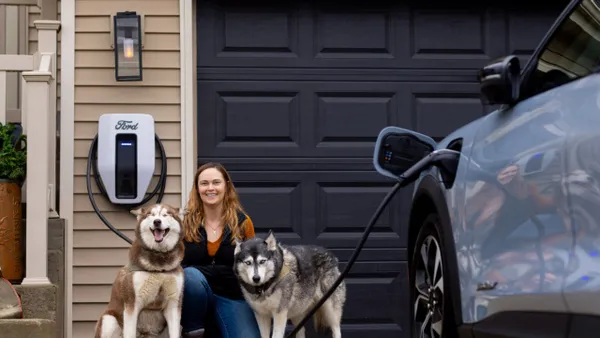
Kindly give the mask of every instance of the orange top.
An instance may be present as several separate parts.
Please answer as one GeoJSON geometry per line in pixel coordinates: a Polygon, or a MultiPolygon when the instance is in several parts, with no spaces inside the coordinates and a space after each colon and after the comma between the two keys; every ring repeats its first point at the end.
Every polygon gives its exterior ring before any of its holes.
{"type": "MultiPolygon", "coordinates": [[[[251,238],[255,236],[255,232],[252,220],[247,216],[245,221],[241,224],[244,228],[245,232],[244,233],[245,238],[247,239],[251,238]]],[[[221,236],[217,240],[213,242],[209,241],[207,243],[207,248],[209,256],[214,256],[216,253],[220,245],[222,238],[222,233],[221,236]]]]}

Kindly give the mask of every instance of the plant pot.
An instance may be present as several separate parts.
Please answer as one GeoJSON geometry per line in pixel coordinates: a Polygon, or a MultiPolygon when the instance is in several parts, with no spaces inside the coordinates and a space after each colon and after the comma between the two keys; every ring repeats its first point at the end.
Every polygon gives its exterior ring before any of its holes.
{"type": "Polygon", "coordinates": [[[13,283],[20,283],[24,278],[23,259],[22,213],[21,196],[21,189],[18,182],[2,179],[0,179],[0,265],[3,277],[13,283]]]}

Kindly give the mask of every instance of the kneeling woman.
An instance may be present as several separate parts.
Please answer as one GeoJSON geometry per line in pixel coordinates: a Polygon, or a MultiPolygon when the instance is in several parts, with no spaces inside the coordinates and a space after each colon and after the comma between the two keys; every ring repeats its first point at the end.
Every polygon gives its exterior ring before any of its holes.
{"type": "Polygon", "coordinates": [[[193,188],[190,193],[187,208],[187,214],[184,220],[185,248],[185,257],[183,263],[185,279],[181,325],[183,329],[183,337],[204,337],[205,329],[218,330],[223,338],[249,338],[260,337],[260,333],[252,310],[244,299],[238,282],[233,272],[233,259],[236,239],[243,240],[254,237],[254,228],[250,217],[244,213],[229,174],[220,164],[209,163],[200,167],[195,175],[193,188]]]}

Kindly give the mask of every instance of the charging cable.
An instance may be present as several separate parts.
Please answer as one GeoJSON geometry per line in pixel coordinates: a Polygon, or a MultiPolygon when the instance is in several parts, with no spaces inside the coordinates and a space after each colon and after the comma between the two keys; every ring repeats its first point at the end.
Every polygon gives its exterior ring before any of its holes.
{"type": "Polygon", "coordinates": [[[332,286],[295,327],[293,331],[286,338],[293,338],[295,335],[327,300],[333,293],[341,283],[352,267],[364,245],[374,225],[387,205],[401,188],[408,185],[418,178],[421,172],[432,165],[437,164],[443,161],[448,161],[457,160],[460,155],[460,152],[448,149],[440,149],[431,153],[412,166],[398,177],[398,182],[392,188],[384,198],[372,216],[366,228],[360,241],[355,249],[344,270],[332,286]]]}
{"type": "MultiPolygon", "coordinates": [[[[103,223],[112,231],[121,238],[130,244],[134,242],[113,226],[110,223],[99,210],[94,198],[92,191],[91,180],[91,173],[93,172],[95,182],[102,195],[108,200],[108,196],[101,178],[98,174],[97,161],[97,143],[98,135],[96,135],[92,141],[89,152],[86,173],[86,183],[88,192],[88,196],[94,210],[103,223]]],[[[159,137],[155,133],[155,142],[159,149],[162,164],[161,165],[161,173],[157,184],[152,192],[146,196],[143,200],[136,204],[131,204],[123,205],[129,210],[134,209],[148,202],[158,193],[157,203],[161,202],[164,196],[166,183],[167,169],[167,161],[165,149],[159,137]]]]}

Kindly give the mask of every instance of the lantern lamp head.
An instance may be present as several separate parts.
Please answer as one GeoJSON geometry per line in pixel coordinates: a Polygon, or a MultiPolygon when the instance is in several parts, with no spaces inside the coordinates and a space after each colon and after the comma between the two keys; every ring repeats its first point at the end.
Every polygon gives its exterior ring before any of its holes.
{"type": "Polygon", "coordinates": [[[135,12],[118,12],[114,17],[113,28],[115,59],[115,71],[116,81],[142,81],[142,37],[141,16],[135,12]]]}

